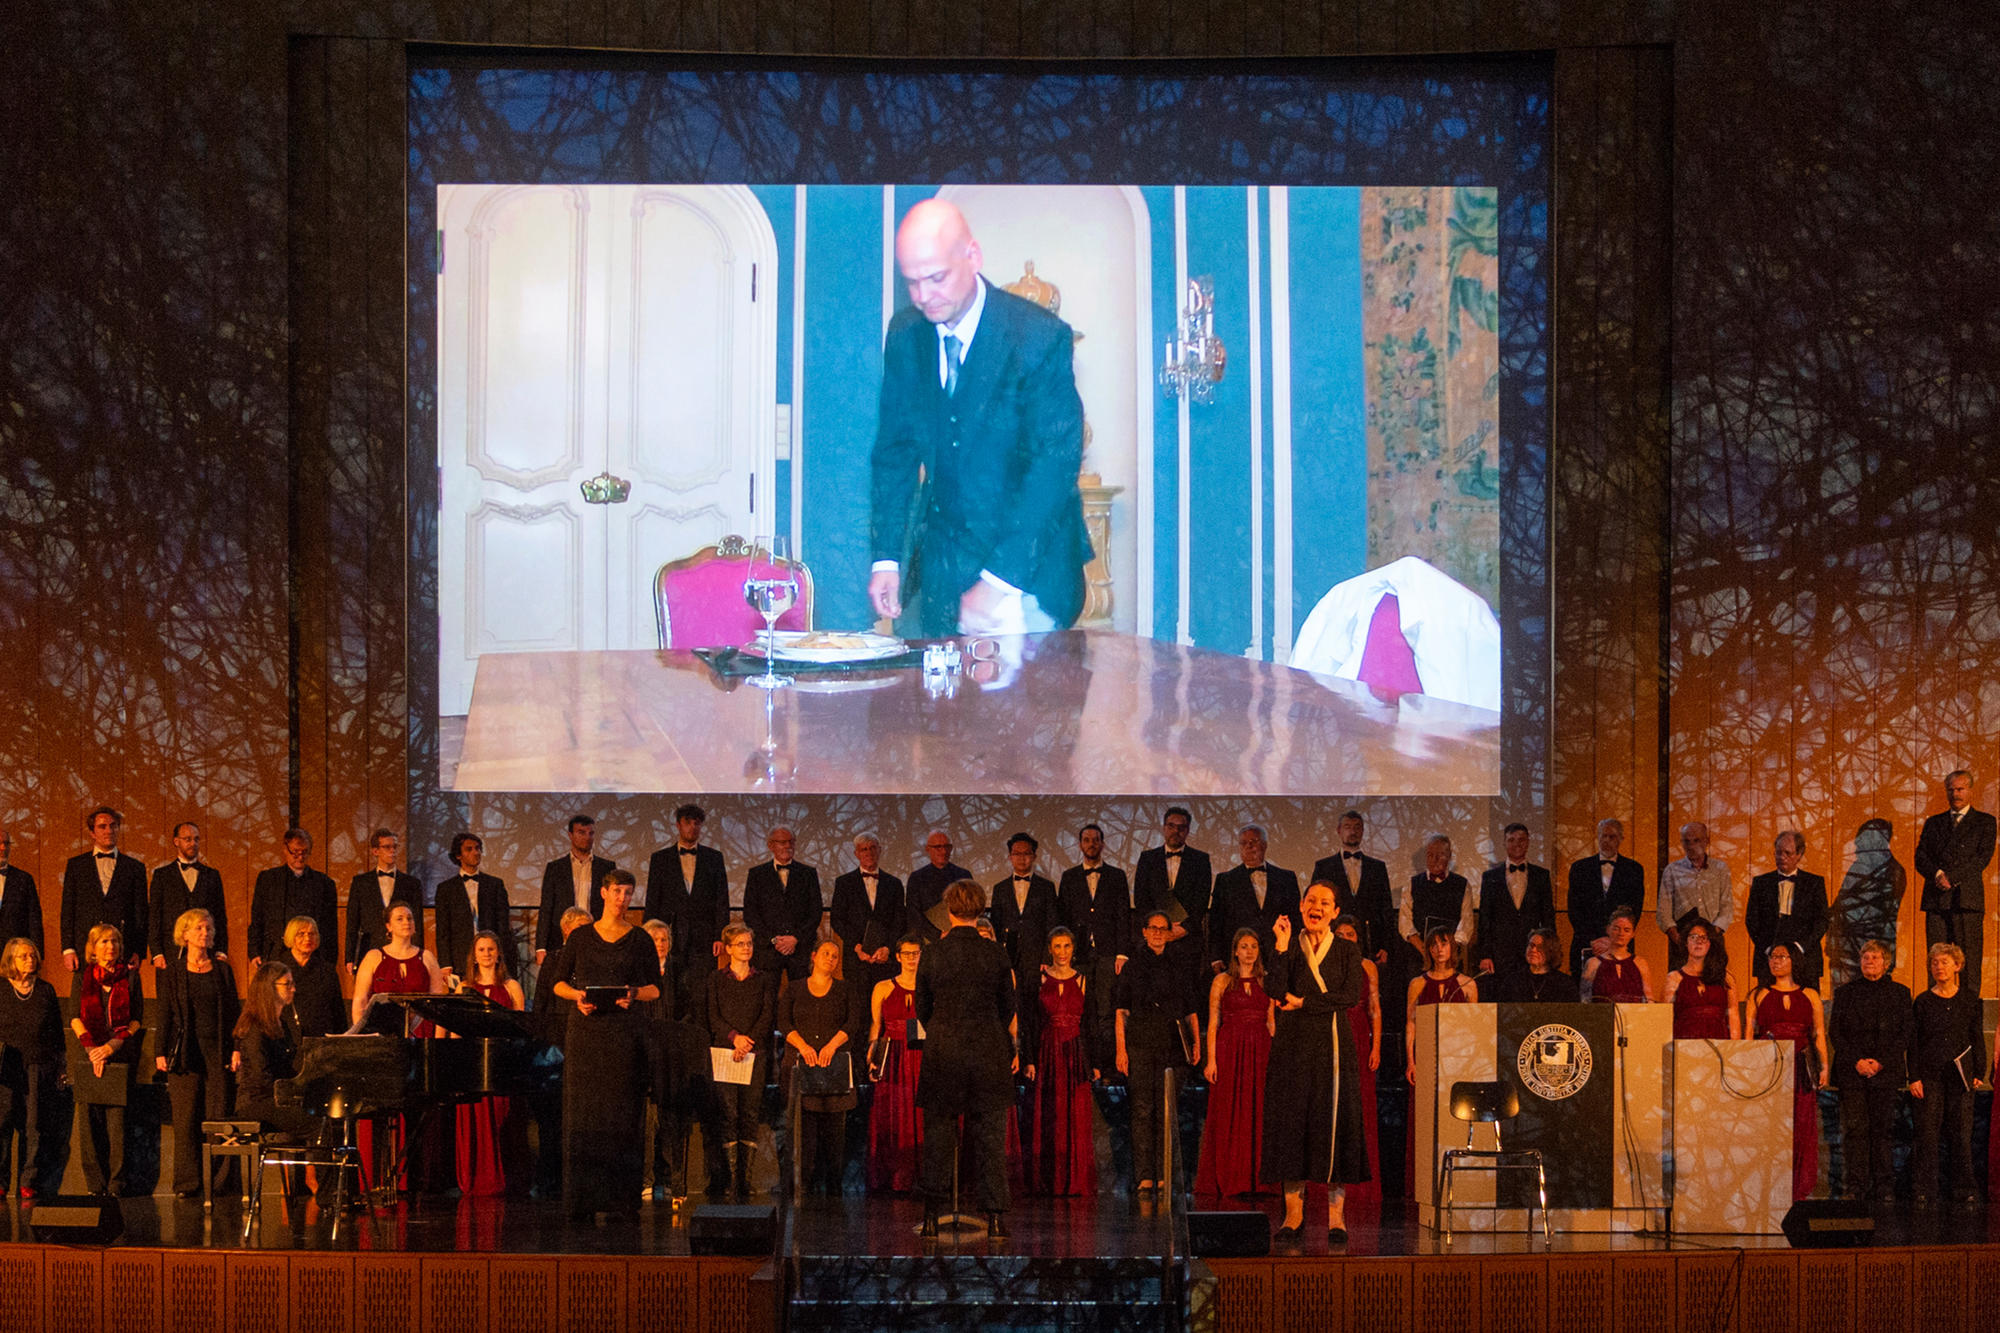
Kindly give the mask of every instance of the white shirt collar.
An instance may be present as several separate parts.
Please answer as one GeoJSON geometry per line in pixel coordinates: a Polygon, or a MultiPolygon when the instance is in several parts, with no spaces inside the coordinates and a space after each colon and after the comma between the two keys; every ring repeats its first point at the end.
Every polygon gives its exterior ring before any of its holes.
{"type": "Polygon", "coordinates": [[[962,365],[977,332],[986,300],[986,281],[980,277],[975,277],[975,294],[971,305],[955,324],[941,324],[936,326],[942,350],[942,337],[948,333],[956,337],[960,343],[959,356],[962,365]]]}

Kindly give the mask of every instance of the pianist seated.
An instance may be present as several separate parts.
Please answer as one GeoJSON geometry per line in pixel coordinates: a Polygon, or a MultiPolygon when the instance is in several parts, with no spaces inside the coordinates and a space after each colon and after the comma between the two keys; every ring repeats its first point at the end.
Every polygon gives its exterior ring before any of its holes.
{"type": "Polygon", "coordinates": [[[266,962],[258,968],[234,1031],[241,1058],[235,1112],[237,1118],[257,1120],[267,1132],[275,1132],[302,1141],[312,1136],[317,1122],[296,1106],[279,1106],[274,1099],[274,1083],[296,1076],[300,1034],[292,1007],[297,993],[291,969],[281,962],[266,962]]]}
{"type": "MultiPolygon", "coordinates": [[[[350,1016],[353,1026],[350,1031],[362,1031],[370,1006],[382,995],[444,993],[444,974],[433,955],[415,943],[416,919],[411,906],[399,901],[392,906],[385,922],[390,941],[366,954],[355,977],[350,1016]]],[[[413,1037],[430,1036],[428,1023],[421,1023],[405,1035],[413,1037]]]]}

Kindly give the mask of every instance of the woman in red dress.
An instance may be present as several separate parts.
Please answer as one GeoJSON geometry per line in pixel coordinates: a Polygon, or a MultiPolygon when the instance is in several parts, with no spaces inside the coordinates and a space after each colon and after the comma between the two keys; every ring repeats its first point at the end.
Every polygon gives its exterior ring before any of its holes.
{"type": "Polygon", "coordinates": [[[898,975],[876,984],[871,997],[872,1018],[869,1047],[870,1073],[875,1082],[868,1117],[867,1188],[902,1193],[917,1189],[920,1179],[922,1120],[915,1105],[915,1092],[922,1059],[922,1050],[909,1047],[906,1035],[915,1016],[913,996],[923,946],[918,936],[908,935],[897,944],[898,975]]]}
{"type": "MultiPolygon", "coordinates": [[[[1348,1010],[1348,1018],[1361,1059],[1358,1079],[1365,1131],[1365,1149],[1370,1172],[1370,1180],[1347,1185],[1347,1206],[1379,1207],[1381,1196],[1377,1122],[1376,1083],[1381,1060],[1382,1021],[1379,974],[1375,963],[1364,955],[1361,966],[1366,979],[1366,995],[1348,1010]]],[[[1336,921],[1335,933],[1360,945],[1359,928],[1350,918],[1336,921]]]]}
{"type": "Polygon", "coordinates": [[[1024,1047],[1034,1053],[1023,1072],[1031,1087],[1031,1113],[1026,1176],[1029,1192],[1055,1196],[1090,1196],[1096,1194],[1092,1084],[1099,1072],[1092,1059],[1082,1024],[1086,1010],[1086,979],[1074,969],[1075,940],[1068,928],[1057,927],[1048,937],[1048,966],[1043,970],[1036,1008],[1030,1012],[1034,1033],[1024,1047]]]}
{"type": "Polygon", "coordinates": [[[1793,1201],[1809,1197],[1816,1186],[1818,1173],[1818,1091],[1826,1085],[1829,1064],[1823,1011],[1818,991],[1802,987],[1793,978],[1795,960],[1788,945],[1774,944],[1768,954],[1771,985],[1753,990],[1750,1001],[1754,1037],[1791,1041],[1795,1057],[1793,1201]]]}
{"type": "Polygon", "coordinates": [[[1606,929],[1610,947],[1606,953],[1586,960],[1578,985],[1586,1000],[1598,1002],[1643,1003],[1651,1001],[1650,971],[1646,962],[1633,954],[1632,941],[1636,931],[1636,919],[1629,911],[1621,910],[1612,915],[1606,929]]]}
{"type": "MultiPolygon", "coordinates": [[[[399,902],[392,907],[385,922],[390,942],[366,954],[356,973],[349,1017],[358,1030],[377,996],[443,992],[443,975],[432,953],[414,943],[416,919],[408,904],[399,902]]],[[[364,1187],[375,1188],[377,1160],[371,1120],[361,1121],[358,1140],[361,1156],[364,1187]]],[[[428,1161],[419,1166],[420,1189],[451,1173],[428,1161]]],[[[400,1150],[408,1127],[400,1115],[393,1122],[394,1145],[400,1150]]],[[[406,1035],[417,1038],[433,1034],[429,1022],[417,1022],[406,1035]]],[[[448,1151],[450,1141],[440,1138],[434,1145],[426,1134],[425,1150],[448,1151]]],[[[400,1178],[393,1183],[397,1189],[406,1188],[406,1179],[400,1178]]]]}
{"type": "MultiPolygon", "coordinates": [[[[1459,971],[1458,943],[1451,928],[1440,927],[1430,931],[1425,940],[1429,967],[1410,982],[1406,999],[1406,1082],[1414,1088],[1417,1073],[1415,1059],[1417,1009],[1438,1004],[1470,1004],[1478,1002],[1477,982],[1459,971]]],[[[1404,1180],[1406,1192],[1413,1191],[1416,1178],[1414,1166],[1416,1107],[1413,1099],[1411,1107],[1412,1114],[1405,1134],[1406,1154],[1404,1180]]]]}
{"type": "Polygon", "coordinates": [[[1674,1006],[1674,1039],[1736,1039],[1741,1035],[1737,992],[1727,970],[1727,960],[1721,935],[1711,923],[1697,919],[1683,932],[1688,956],[1683,967],[1668,974],[1662,1001],[1674,1006]]]}
{"type": "MultiPolygon", "coordinates": [[[[510,1097],[489,1096],[456,1109],[456,1176],[462,1197],[496,1196],[509,1192],[524,1193],[530,1177],[526,1161],[525,1124],[516,1124],[510,1097]]],[[[521,1010],[525,1003],[521,986],[509,976],[498,936],[489,930],[476,933],[463,975],[462,992],[475,992],[503,1009],[521,1010]]]]}
{"type": "Polygon", "coordinates": [[[1245,927],[1233,936],[1231,969],[1213,979],[1208,996],[1207,1059],[1203,1073],[1209,1085],[1207,1118],[1202,1135],[1195,1191],[1196,1195],[1226,1197],[1270,1192],[1259,1186],[1265,1086],[1275,1027],[1274,1003],[1264,988],[1265,970],[1258,933],[1245,927]]]}

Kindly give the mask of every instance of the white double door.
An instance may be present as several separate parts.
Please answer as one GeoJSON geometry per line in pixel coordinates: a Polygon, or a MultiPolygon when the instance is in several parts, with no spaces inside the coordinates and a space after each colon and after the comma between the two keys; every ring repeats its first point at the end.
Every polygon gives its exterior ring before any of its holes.
{"type": "Polygon", "coordinates": [[[600,185],[445,185],[438,198],[443,265],[439,278],[439,700],[445,716],[467,711],[478,657],[491,652],[657,647],[652,587],[657,568],[733,532],[748,537],[773,513],[776,424],[776,243],[768,218],[750,190],[736,186],[600,185]]]}

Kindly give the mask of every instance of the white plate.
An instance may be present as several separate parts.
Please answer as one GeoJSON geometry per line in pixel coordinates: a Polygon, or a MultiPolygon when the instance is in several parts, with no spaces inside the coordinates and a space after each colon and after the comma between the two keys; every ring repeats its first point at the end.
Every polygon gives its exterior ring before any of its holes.
{"type": "MultiPolygon", "coordinates": [[[[899,638],[863,632],[781,631],[773,636],[773,657],[778,660],[821,664],[868,662],[897,656],[907,651],[907,644],[899,638]]],[[[742,651],[762,657],[766,637],[760,633],[742,651]]]]}

